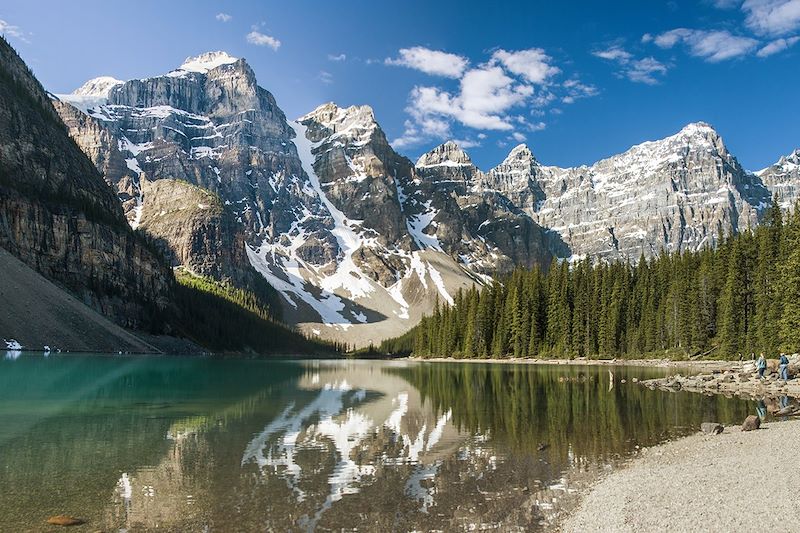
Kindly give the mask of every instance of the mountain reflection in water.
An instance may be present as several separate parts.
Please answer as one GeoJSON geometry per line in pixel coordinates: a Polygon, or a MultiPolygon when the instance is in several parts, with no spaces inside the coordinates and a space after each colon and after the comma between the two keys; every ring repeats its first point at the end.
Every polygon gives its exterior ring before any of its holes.
{"type": "Polygon", "coordinates": [[[755,409],[755,404],[738,399],[652,391],[632,383],[630,378],[662,375],[662,370],[623,368],[616,371],[617,385],[609,390],[608,369],[591,367],[361,361],[289,362],[195,358],[131,358],[52,355],[47,358],[22,355],[0,361],[0,504],[6,513],[0,531],[47,531],[45,519],[59,513],[85,518],[92,530],[165,531],[303,531],[337,529],[376,531],[451,531],[491,527],[506,531],[544,529],[571,503],[575,489],[634,450],[693,430],[703,421],[736,422],[755,409]]]}

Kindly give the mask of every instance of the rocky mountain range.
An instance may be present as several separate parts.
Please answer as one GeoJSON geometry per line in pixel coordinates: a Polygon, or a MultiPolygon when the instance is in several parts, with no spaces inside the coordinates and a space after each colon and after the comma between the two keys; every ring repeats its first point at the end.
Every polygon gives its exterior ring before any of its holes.
{"type": "Polygon", "coordinates": [[[407,330],[438,301],[451,302],[457,290],[519,266],[547,265],[553,258],[576,259],[581,257],[628,258],[713,245],[720,233],[738,232],[755,225],[774,194],[785,207],[798,198],[798,151],[757,174],[744,170],[711,126],[694,122],[667,139],[645,143],[587,167],[563,168],[541,165],[526,145],[517,146],[500,165],[484,173],[453,141],[440,145],[413,162],[393,150],[368,106],[340,107],[329,102],[295,121],[289,121],[246,62],[220,51],[188,59],[177,70],[152,78],[121,81],[108,77],[92,79],[72,94],[55,96],[54,104],[73,137],[117,193],[130,225],[146,230],[159,241],[174,265],[248,287],[261,275],[282,294],[285,320],[317,335],[363,345],[407,330]]]}

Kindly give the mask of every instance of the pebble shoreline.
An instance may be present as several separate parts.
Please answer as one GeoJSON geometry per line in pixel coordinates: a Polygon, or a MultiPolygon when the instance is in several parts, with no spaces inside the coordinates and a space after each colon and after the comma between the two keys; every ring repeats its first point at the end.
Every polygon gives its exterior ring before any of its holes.
{"type": "Polygon", "coordinates": [[[800,491],[800,478],[789,458],[800,436],[800,421],[770,422],[755,431],[742,432],[739,427],[727,427],[718,435],[700,433],[645,450],[630,460],[624,468],[615,471],[596,483],[583,498],[577,509],[567,517],[559,529],[563,532],[613,531],[617,532],[650,531],[694,532],[699,531],[800,531],[800,515],[791,511],[792,495],[800,491]]]}

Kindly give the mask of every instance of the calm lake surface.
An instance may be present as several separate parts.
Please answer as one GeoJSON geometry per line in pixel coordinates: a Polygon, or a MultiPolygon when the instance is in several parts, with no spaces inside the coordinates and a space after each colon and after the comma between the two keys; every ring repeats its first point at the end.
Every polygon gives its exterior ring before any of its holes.
{"type": "Polygon", "coordinates": [[[612,387],[608,368],[594,367],[368,361],[277,361],[168,357],[29,355],[11,352],[0,362],[0,531],[53,531],[44,523],[51,515],[68,514],[88,520],[76,531],[413,531],[456,531],[484,528],[506,531],[547,529],[560,510],[568,509],[578,487],[638,448],[696,431],[702,421],[736,423],[755,410],[755,404],[741,399],[651,391],[630,380],[665,375],[662,369],[615,368],[612,387]]]}

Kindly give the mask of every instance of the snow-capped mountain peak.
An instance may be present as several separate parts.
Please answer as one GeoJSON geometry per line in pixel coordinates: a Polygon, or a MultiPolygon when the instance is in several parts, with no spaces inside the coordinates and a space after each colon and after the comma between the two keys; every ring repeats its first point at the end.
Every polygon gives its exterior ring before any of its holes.
{"type": "Polygon", "coordinates": [[[107,98],[112,88],[119,85],[123,84],[124,82],[110,76],[101,76],[89,80],[80,87],[72,92],[71,94],[77,96],[95,97],[102,98],[107,98]]]}
{"type": "Polygon", "coordinates": [[[58,94],[54,95],[57,99],[68,103],[86,113],[92,108],[102,105],[107,104],[110,93],[113,88],[124,84],[124,82],[109,76],[102,76],[88,80],[80,87],[69,94],[58,94]]]}
{"type": "Polygon", "coordinates": [[[319,131],[311,132],[316,140],[320,134],[331,138],[328,140],[345,139],[350,143],[359,146],[366,144],[371,140],[373,135],[379,128],[375,118],[373,109],[367,105],[341,107],[333,102],[329,102],[318,107],[313,111],[299,118],[298,123],[313,123],[314,129],[319,131]]]}
{"type": "Polygon", "coordinates": [[[697,134],[710,134],[719,135],[716,131],[713,126],[708,123],[700,121],[690,123],[683,127],[680,131],[681,134],[686,134],[690,135],[697,134]]]}
{"type": "Polygon", "coordinates": [[[187,57],[183,64],[176,70],[190,72],[195,72],[204,74],[213,69],[223,65],[235,63],[239,58],[234,57],[223,51],[211,51],[192,57],[187,57]]]}
{"type": "Polygon", "coordinates": [[[536,161],[535,157],[530,149],[526,144],[522,143],[513,148],[502,164],[512,164],[516,162],[532,163],[536,161]]]}
{"type": "Polygon", "coordinates": [[[795,167],[800,166],[800,148],[794,150],[791,154],[781,157],[778,164],[785,165],[794,165],[795,167]]]}
{"type": "Polygon", "coordinates": [[[419,158],[416,164],[417,168],[425,168],[442,166],[457,167],[473,167],[474,165],[468,154],[463,150],[459,146],[456,142],[450,140],[436,147],[419,158]]]}

